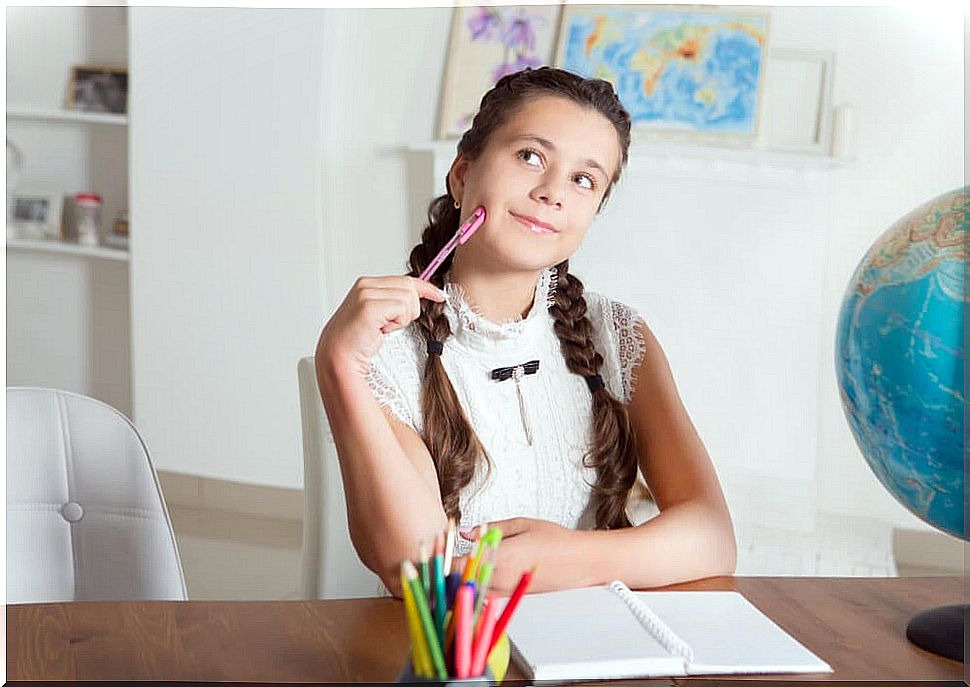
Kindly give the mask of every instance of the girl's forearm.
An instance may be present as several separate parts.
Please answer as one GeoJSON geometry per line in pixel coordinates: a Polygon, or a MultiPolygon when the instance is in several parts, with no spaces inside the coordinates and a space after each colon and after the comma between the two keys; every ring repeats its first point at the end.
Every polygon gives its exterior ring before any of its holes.
{"type": "Polygon", "coordinates": [[[686,502],[665,508],[661,513],[639,526],[624,529],[579,532],[573,559],[577,563],[573,573],[579,576],[563,586],[586,586],[608,584],[617,578],[632,588],[651,588],[714,576],[732,575],[736,568],[737,547],[730,518],[727,512],[704,503],[686,502]]]}
{"type": "Polygon", "coordinates": [[[398,586],[397,566],[402,559],[415,557],[418,541],[423,538],[430,542],[434,536],[445,529],[446,519],[438,494],[418,472],[388,424],[383,411],[363,378],[356,371],[333,367],[325,357],[318,359],[319,381],[326,411],[338,453],[347,502],[348,522],[353,542],[364,563],[378,574],[394,594],[398,586]]]}

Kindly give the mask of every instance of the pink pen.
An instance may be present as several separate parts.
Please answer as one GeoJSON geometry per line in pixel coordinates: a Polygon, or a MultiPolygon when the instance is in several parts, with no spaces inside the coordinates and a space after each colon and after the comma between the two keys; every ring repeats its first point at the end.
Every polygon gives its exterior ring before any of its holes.
{"type": "Polygon", "coordinates": [[[469,219],[460,227],[456,233],[441,250],[421,274],[419,278],[427,282],[442,263],[451,253],[457,245],[462,245],[468,241],[471,236],[484,222],[486,218],[485,207],[479,206],[473,213],[469,219]]]}

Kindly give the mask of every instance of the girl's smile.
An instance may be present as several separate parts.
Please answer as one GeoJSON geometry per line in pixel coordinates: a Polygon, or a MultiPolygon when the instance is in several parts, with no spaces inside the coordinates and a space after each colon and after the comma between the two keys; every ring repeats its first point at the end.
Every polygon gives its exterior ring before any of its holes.
{"type": "Polygon", "coordinates": [[[542,235],[551,235],[559,233],[559,230],[549,223],[542,222],[534,217],[520,215],[510,210],[512,217],[535,234],[542,235]]]}

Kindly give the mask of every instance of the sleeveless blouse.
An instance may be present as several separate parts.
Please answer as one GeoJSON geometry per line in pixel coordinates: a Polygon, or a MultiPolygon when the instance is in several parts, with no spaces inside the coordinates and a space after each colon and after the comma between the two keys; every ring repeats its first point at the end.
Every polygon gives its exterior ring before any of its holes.
{"type": "MultiPolygon", "coordinates": [[[[593,529],[595,524],[590,499],[596,471],[583,465],[583,458],[592,445],[591,395],[585,378],[568,370],[549,310],[554,301],[556,274],[553,267],[539,273],[532,307],[526,316],[499,323],[486,320],[467,300],[460,286],[446,280],[444,289],[448,296],[444,309],[453,333],[444,342],[441,360],[464,411],[493,464],[489,472],[481,461],[474,477],[459,495],[462,529],[513,517],[541,518],[572,529],[593,529]],[[521,369],[502,381],[492,379],[492,369],[519,366],[538,360],[538,370],[524,375],[521,369]]],[[[397,418],[422,436],[421,389],[427,354],[426,343],[416,323],[387,335],[366,376],[375,398],[397,418]]],[[[642,360],[645,349],[642,335],[636,325],[641,318],[632,308],[594,293],[584,292],[595,348],[604,359],[600,372],[607,389],[617,399],[628,404],[636,385],[634,370],[642,360]]],[[[468,543],[460,542],[457,556],[468,543]]]]}

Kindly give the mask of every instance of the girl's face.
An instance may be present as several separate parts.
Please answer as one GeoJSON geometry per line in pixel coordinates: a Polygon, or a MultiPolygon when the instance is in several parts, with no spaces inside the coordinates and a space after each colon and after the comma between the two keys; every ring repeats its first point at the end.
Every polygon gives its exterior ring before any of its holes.
{"type": "Polygon", "coordinates": [[[486,208],[487,218],[469,242],[457,249],[454,260],[500,270],[515,269],[536,270],[556,264],[572,255],[579,246],[596,213],[621,158],[621,153],[615,128],[607,118],[595,110],[556,96],[541,96],[527,103],[501,127],[493,132],[481,155],[474,162],[457,155],[449,173],[449,182],[454,194],[461,202],[461,221],[465,221],[480,204],[486,208]]]}

